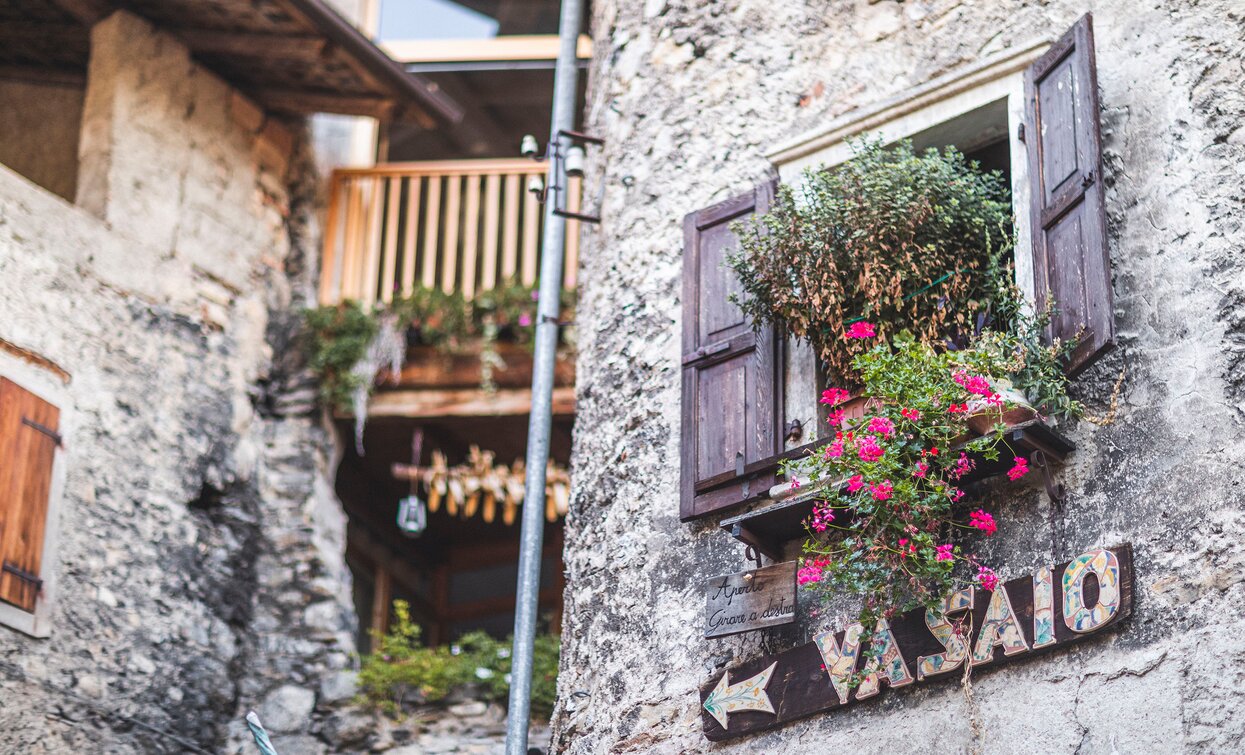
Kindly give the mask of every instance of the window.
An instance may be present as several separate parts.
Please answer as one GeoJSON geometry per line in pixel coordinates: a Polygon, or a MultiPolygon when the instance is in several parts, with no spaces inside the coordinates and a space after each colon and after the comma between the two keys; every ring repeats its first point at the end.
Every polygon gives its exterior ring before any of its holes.
{"type": "MultiPolygon", "coordinates": [[[[1066,366],[1071,375],[1081,371],[1114,345],[1114,324],[1101,173],[1101,144],[1091,16],[1087,14],[1058,41],[1007,52],[944,76],[874,106],[862,108],[776,148],[769,156],[784,183],[798,183],[805,168],[836,165],[852,157],[851,138],[868,134],[889,142],[909,137],[917,148],[950,145],[1009,177],[1017,232],[1015,264],[1018,284],[1040,309],[1053,301],[1059,306],[1046,336],[1078,343],[1066,366]]],[[[685,222],[684,275],[684,353],[681,515],[687,519],[757,499],[776,481],[777,452],[758,460],[756,450],[779,438],[777,453],[817,439],[794,432],[793,420],[805,425],[819,416],[816,363],[810,347],[781,338],[771,327],[762,328],[751,341],[725,337],[705,343],[704,331],[718,321],[751,331],[751,324],[731,304],[705,304],[704,281],[712,281],[721,293],[736,287],[720,264],[734,239],[712,223],[731,201],[689,214],[685,222]],[[776,355],[755,346],[769,338],[776,342],[776,355]],[[735,360],[736,369],[707,368],[735,360]]],[[[743,210],[762,212],[755,202],[743,210]]]]}
{"type": "Polygon", "coordinates": [[[62,475],[60,467],[61,432],[64,425],[62,387],[55,378],[6,353],[0,351],[0,381],[0,623],[37,637],[47,636],[51,602],[55,594],[54,549],[62,475]]]}

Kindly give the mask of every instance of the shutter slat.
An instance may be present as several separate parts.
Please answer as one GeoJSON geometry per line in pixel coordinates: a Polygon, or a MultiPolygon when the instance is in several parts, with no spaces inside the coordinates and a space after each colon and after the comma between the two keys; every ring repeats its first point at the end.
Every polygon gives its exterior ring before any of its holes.
{"type": "Polygon", "coordinates": [[[751,500],[766,492],[776,478],[772,467],[743,474],[742,470],[781,452],[776,408],[781,405],[779,342],[770,326],[755,330],[738,306],[729,301],[731,295],[742,291],[739,281],[725,260],[738,246],[730,225],[767,209],[775,187],[768,183],[750,192],[686,216],[685,223],[683,310],[683,400],[681,518],[686,520],[751,500]]]}
{"type": "MultiPolygon", "coordinates": [[[[0,542],[0,567],[7,564],[22,572],[40,576],[53,461],[57,445],[56,437],[33,427],[31,423],[54,433],[58,430],[59,412],[57,408],[6,379],[0,377],[0,461],[0,542]]],[[[0,600],[17,606],[25,611],[33,611],[38,597],[38,586],[10,571],[0,570],[0,600]]]]}
{"type": "Polygon", "coordinates": [[[1070,375],[1082,371],[1114,346],[1115,330],[1105,212],[1099,110],[1091,14],[1086,14],[1026,72],[1026,121],[1031,189],[1031,214],[1036,304],[1041,311],[1052,303],[1057,311],[1045,337],[1078,343],[1065,365],[1070,375]]]}

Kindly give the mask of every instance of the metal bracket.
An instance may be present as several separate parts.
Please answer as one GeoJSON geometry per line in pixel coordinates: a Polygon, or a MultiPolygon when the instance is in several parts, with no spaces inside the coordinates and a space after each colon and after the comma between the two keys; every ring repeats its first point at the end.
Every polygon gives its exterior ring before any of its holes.
{"type": "Polygon", "coordinates": [[[30,572],[24,570],[8,561],[5,561],[1,570],[14,576],[18,579],[34,585],[37,591],[42,588],[43,582],[38,576],[30,572]]]}
{"type": "Polygon", "coordinates": [[[1033,462],[1041,472],[1046,491],[1052,503],[1058,510],[1062,510],[1067,496],[1065,485],[1055,480],[1050,464],[1042,450],[1035,450],[1032,454],[1033,462]]]}
{"type": "Polygon", "coordinates": [[[22,424],[30,427],[36,431],[52,439],[56,446],[61,447],[63,444],[62,436],[55,431],[43,425],[28,418],[22,417],[22,424]]]}
{"type": "Polygon", "coordinates": [[[761,569],[763,565],[762,555],[755,546],[750,544],[745,548],[745,558],[755,563],[756,569],[761,569]]]}

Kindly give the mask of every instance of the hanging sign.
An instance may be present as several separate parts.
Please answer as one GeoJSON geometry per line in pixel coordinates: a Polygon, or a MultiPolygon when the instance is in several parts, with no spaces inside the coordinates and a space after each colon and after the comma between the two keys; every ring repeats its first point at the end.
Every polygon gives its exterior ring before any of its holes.
{"type": "Polygon", "coordinates": [[[1067,562],[1003,584],[994,592],[969,587],[946,597],[939,611],[917,609],[878,624],[869,643],[862,642],[863,628],[858,624],[820,634],[805,645],[739,665],[710,680],[700,690],[703,729],[708,740],[720,740],[775,727],[818,712],[830,710],[878,696],[883,688],[902,687],[935,679],[960,678],[965,662],[983,670],[1081,640],[1118,623],[1131,613],[1133,590],[1132,550],[1128,544],[1116,547],[1091,549],[1067,562]],[[964,635],[956,634],[954,624],[965,625],[964,635]],[[850,683],[858,670],[862,675],[858,684],[850,683]]]}
{"type": "Polygon", "coordinates": [[[794,622],[796,618],[796,580],[797,562],[791,561],[741,573],[719,576],[705,582],[706,604],[706,621],[705,636],[709,638],[725,636],[794,622]]]}

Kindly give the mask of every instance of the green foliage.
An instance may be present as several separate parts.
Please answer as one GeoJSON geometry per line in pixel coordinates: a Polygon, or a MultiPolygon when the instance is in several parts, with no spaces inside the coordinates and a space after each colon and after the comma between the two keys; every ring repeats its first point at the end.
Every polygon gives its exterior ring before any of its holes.
{"type": "Polygon", "coordinates": [[[355,302],[346,302],[336,306],[326,306],[305,310],[305,322],[310,354],[309,367],[320,379],[321,400],[334,408],[343,409],[350,405],[351,393],[358,387],[360,379],[352,373],[353,368],[365,355],[369,345],[377,333],[378,326],[374,317],[355,302]]]}
{"type": "MultiPolygon", "coordinates": [[[[1008,476],[1015,480],[1027,473],[1027,462],[1013,458],[1000,421],[985,434],[974,438],[967,421],[976,413],[1002,413],[1015,407],[997,393],[1007,381],[1001,372],[1012,356],[976,345],[961,351],[937,351],[909,336],[898,336],[889,344],[883,341],[855,359],[854,365],[871,400],[864,418],[850,419],[839,409],[831,411],[831,426],[838,429],[835,438],[818,453],[787,463],[786,473],[825,485],[824,499],[815,504],[799,580],[829,596],[846,592],[861,598],[860,623],[871,630],[879,618],[920,606],[931,608],[958,585],[955,568],[958,561],[978,568],[977,579],[989,589],[994,573],[960,548],[957,533],[975,527],[989,533],[994,530],[979,523],[990,516],[978,510],[970,520],[954,505],[965,495],[960,486],[976,464],[975,458],[1016,464],[1008,476]]],[[[836,407],[849,395],[843,389],[829,389],[822,401],[836,407]]]]}
{"type": "Polygon", "coordinates": [[[807,171],[802,189],[781,187],[769,213],[736,226],[741,250],[728,261],[741,279],[745,295],[736,301],[755,322],[781,322],[793,335],[810,341],[835,379],[854,378],[851,360],[865,349],[857,342],[844,342],[843,333],[852,322],[868,318],[883,337],[908,329],[924,344],[940,344],[949,336],[971,330],[975,315],[990,306],[990,266],[1011,244],[1011,209],[1007,189],[999,173],[985,173],[952,147],[918,154],[908,140],[886,147],[879,141],[855,142],[856,156],[836,169],[807,171]]]}
{"type": "Polygon", "coordinates": [[[418,344],[444,347],[455,345],[473,335],[472,307],[459,292],[447,293],[438,288],[419,287],[409,295],[398,299],[391,304],[391,311],[398,317],[398,321],[414,331],[418,344]]]}
{"type": "MultiPolygon", "coordinates": [[[[492,348],[497,341],[530,345],[534,340],[538,291],[533,287],[510,282],[497,289],[481,292],[470,303],[458,292],[446,293],[438,288],[417,288],[409,295],[396,300],[387,307],[397,318],[398,327],[412,334],[415,343],[451,349],[473,340],[483,341],[484,378],[485,388],[489,386],[493,368],[503,363],[492,348]]],[[[310,367],[321,381],[321,400],[337,410],[349,409],[352,393],[360,386],[360,378],[352,373],[353,368],[366,354],[369,345],[378,332],[378,315],[385,310],[380,306],[369,312],[356,302],[350,301],[337,305],[305,310],[304,316],[311,354],[310,367]]],[[[572,319],[576,296],[573,291],[563,291],[561,298],[563,320],[572,319]]]]}
{"type": "Polygon", "coordinates": [[[978,342],[978,351],[995,353],[1000,360],[999,369],[1005,370],[1014,387],[1026,396],[1041,414],[1071,419],[1080,417],[1084,414],[1083,406],[1068,396],[1068,377],[1063,366],[1076,344],[1056,339],[1054,343],[1046,344],[1044,336],[1055,313],[1052,307],[1033,314],[1023,306],[1022,296],[1015,284],[1010,266],[999,265],[993,298],[997,330],[984,332],[978,342]]]}
{"type": "MultiPolygon", "coordinates": [[[[394,604],[395,620],[387,634],[377,636],[377,651],[363,657],[359,678],[362,701],[374,708],[395,716],[402,714],[418,703],[439,701],[456,688],[471,686],[476,699],[505,704],[509,694],[509,675],[511,671],[510,640],[500,641],[483,632],[467,633],[453,646],[423,647],[420,643],[420,629],[411,621],[409,604],[398,599],[394,604]]],[[[556,681],[559,659],[559,640],[555,635],[541,634],[536,638],[533,662],[532,712],[545,716],[550,715],[556,700],[556,681]]]]}

